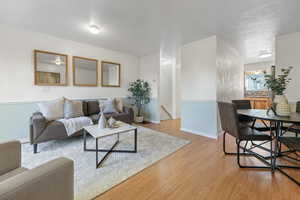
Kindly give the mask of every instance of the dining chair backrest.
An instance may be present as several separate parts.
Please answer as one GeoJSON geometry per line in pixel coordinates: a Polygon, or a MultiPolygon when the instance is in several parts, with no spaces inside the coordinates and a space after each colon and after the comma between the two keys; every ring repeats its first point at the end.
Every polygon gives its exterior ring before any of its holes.
{"type": "Polygon", "coordinates": [[[250,100],[232,100],[232,103],[236,105],[237,109],[251,109],[251,104],[250,100]]]}
{"type": "Polygon", "coordinates": [[[223,130],[229,134],[237,138],[239,138],[239,124],[237,110],[236,105],[232,103],[222,102],[218,102],[218,105],[220,116],[221,125],[223,130]]]}
{"type": "Polygon", "coordinates": [[[296,104],[296,112],[300,113],[300,102],[299,100],[296,104]]]}

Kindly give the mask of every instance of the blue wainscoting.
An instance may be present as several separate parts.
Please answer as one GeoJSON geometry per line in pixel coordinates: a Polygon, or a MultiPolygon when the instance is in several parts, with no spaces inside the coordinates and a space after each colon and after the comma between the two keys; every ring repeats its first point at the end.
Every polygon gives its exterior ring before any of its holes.
{"type": "MultiPolygon", "coordinates": [[[[33,102],[24,102],[4,103],[0,103],[0,140],[5,140],[20,139],[29,140],[29,125],[30,117],[34,112],[38,111],[37,100],[36,102],[32,101],[33,102]]],[[[144,111],[146,121],[147,120],[155,123],[159,123],[160,118],[159,114],[159,110],[157,110],[158,106],[158,100],[153,98],[147,106],[146,104],[144,111]]],[[[124,98],[124,104],[129,106],[129,102],[127,98],[124,98]]],[[[96,99],[84,99],[87,100],[92,100],[107,99],[105,98],[100,98],[96,99]]]]}
{"type": "Polygon", "coordinates": [[[38,110],[36,102],[21,102],[19,103],[0,103],[0,140],[22,139],[28,139],[29,137],[29,125],[30,117],[34,112],[38,110]]]}
{"type": "Polygon", "coordinates": [[[154,123],[159,123],[160,121],[159,103],[159,102],[157,98],[151,98],[150,103],[144,106],[143,110],[144,118],[145,116],[145,121],[148,121],[154,123]]]}
{"type": "Polygon", "coordinates": [[[181,130],[183,131],[190,132],[192,133],[201,135],[212,138],[217,138],[217,106],[216,101],[182,101],[181,114],[181,130]]]}

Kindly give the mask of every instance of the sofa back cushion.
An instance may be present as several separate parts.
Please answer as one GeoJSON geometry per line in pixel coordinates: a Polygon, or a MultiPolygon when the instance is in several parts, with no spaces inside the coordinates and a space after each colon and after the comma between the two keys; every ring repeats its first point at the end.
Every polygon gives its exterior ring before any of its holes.
{"type": "Polygon", "coordinates": [[[123,108],[124,106],[122,98],[115,98],[114,101],[115,107],[116,109],[119,113],[123,112],[123,108]]]}
{"type": "Polygon", "coordinates": [[[64,108],[64,118],[66,118],[66,119],[79,117],[84,115],[83,110],[83,108],[82,101],[74,101],[66,99],[65,101],[64,108]]]}
{"type": "Polygon", "coordinates": [[[107,99],[109,100],[103,101],[100,103],[101,109],[101,110],[104,114],[109,113],[116,113],[118,112],[116,108],[115,109],[115,104],[114,100],[111,99],[107,99]]]}
{"type": "Polygon", "coordinates": [[[100,112],[99,103],[98,101],[87,101],[87,115],[90,116],[88,115],[98,114],[100,112]]]}
{"type": "Polygon", "coordinates": [[[60,119],[64,117],[64,98],[60,98],[55,100],[38,103],[38,106],[40,111],[47,120],[50,121],[60,119]]]}
{"type": "Polygon", "coordinates": [[[86,101],[82,101],[82,108],[84,115],[84,116],[88,116],[88,102],[86,101]]]}

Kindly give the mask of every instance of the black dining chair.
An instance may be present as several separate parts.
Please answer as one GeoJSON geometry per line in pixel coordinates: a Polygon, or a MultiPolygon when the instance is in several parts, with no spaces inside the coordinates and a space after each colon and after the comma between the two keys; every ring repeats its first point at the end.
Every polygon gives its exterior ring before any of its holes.
{"type": "MultiPolygon", "coordinates": [[[[300,124],[298,123],[294,123],[296,124],[293,124],[290,126],[284,128],[285,130],[285,132],[283,134],[287,132],[291,132],[295,133],[295,135],[297,138],[300,133],[300,124]]],[[[299,113],[300,113],[300,102],[299,100],[296,104],[296,112],[299,113]]]]}
{"type": "MultiPolygon", "coordinates": [[[[280,152],[281,154],[281,156],[283,156],[292,161],[294,162],[292,163],[299,162],[300,162],[300,154],[299,156],[300,150],[300,138],[298,137],[290,137],[280,136],[277,141],[285,145],[289,150],[284,153],[285,152],[280,152]],[[294,157],[291,156],[291,154],[294,154],[294,157]]],[[[274,160],[274,164],[277,168],[279,170],[286,176],[300,186],[300,181],[293,177],[283,170],[283,168],[296,169],[300,169],[300,166],[292,165],[286,165],[276,164],[276,157],[274,160]]]]}
{"type": "MultiPolygon", "coordinates": [[[[260,121],[264,124],[263,125],[256,123],[256,119],[253,119],[249,117],[245,116],[239,116],[239,122],[245,125],[260,131],[269,131],[270,129],[267,124],[263,121],[260,121]]],[[[243,110],[246,109],[252,109],[251,103],[250,100],[246,100],[244,99],[242,100],[232,100],[232,103],[236,105],[237,109],[243,110]]]]}
{"type": "Polygon", "coordinates": [[[226,155],[237,155],[237,162],[240,168],[267,168],[273,170],[273,151],[272,138],[270,134],[266,134],[239,123],[239,120],[237,110],[237,106],[232,103],[222,102],[218,102],[218,105],[220,116],[221,125],[224,132],[223,139],[223,150],[226,155]],[[246,144],[243,148],[240,143],[244,141],[247,145],[247,141],[268,141],[271,143],[270,148],[271,146],[270,154],[271,162],[269,163],[265,158],[265,157],[253,151],[257,146],[253,146],[253,145],[248,148],[246,144]],[[240,162],[240,155],[253,156],[263,162],[266,166],[256,166],[242,165],[240,162]],[[231,153],[226,152],[226,135],[228,134],[232,136],[236,139],[237,152],[231,153]],[[240,151],[241,148],[244,152],[242,154],[240,151]]]}

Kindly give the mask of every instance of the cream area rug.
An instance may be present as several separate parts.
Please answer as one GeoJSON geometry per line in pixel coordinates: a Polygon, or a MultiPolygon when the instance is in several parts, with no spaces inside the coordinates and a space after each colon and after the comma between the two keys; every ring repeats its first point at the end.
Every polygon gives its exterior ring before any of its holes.
{"type": "MultiPolygon", "coordinates": [[[[138,127],[138,140],[137,153],[114,153],[110,154],[101,167],[96,170],[95,161],[96,157],[95,152],[91,152],[83,151],[83,137],[78,137],[70,138],[63,140],[44,143],[39,145],[39,153],[33,154],[31,144],[22,144],[22,166],[29,168],[33,168],[53,159],[63,156],[72,159],[74,162],[74,182],[75,200],[89,200],[94,198],[116,185],[120,183],[156,162],[181,148],[189,143],[189,141],[163,133],[142,127],[138,127]]],[[[131,150],[134,146],[134,132],[127,132],[129,133],[120,134],[120,142],[115,149],[122,149],[131,150]]],[[[99,148],[104,148],[108,149],[113,145],[117,138],[114,136],[99,139],[99,148]]],[[[95,140],[91,137],[87,137],[87,148],[95,148],[95,140]]],[[[105,153],[99,153],[99,160],[100,160],[105,153]]]]}

